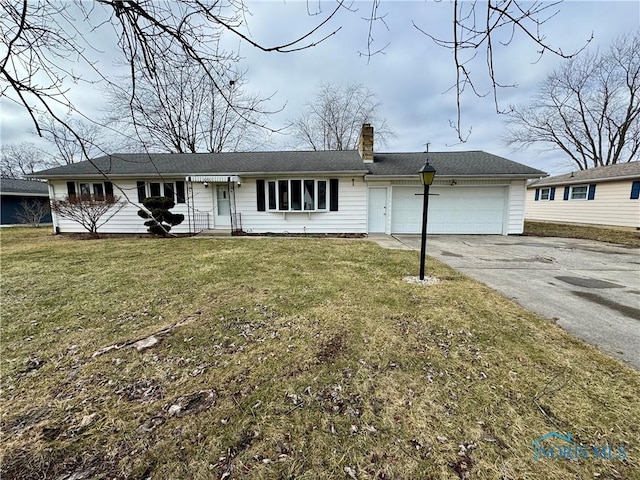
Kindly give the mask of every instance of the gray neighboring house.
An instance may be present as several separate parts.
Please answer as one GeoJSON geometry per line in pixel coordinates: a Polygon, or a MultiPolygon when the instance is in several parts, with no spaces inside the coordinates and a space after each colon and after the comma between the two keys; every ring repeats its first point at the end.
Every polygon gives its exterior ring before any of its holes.
{"type": "MultiPolygon", "coordinates": [[[[448,152],[378,153],[373,151],[373,127],[365,123],[362,128],[358,151],[284,151],[201,154],[115,154],[35,173],[30,176],[48,180],[52,197],[58,199],[68,195],[87,194],[99,196],[113,194],[128,200],[128,204],[100,229],[104,233],[144,233],[146,228],[137,213],[144,198],[150,196],[170,196],[176,203],[173,212],[185,214],[185,222],[171,230],[177,233],[193,233],[204,229],[253,233],[334,233],[355,234],[378,233],[420,233],[422,216],[422,190],[418,172],[428,159],[437,171],[430,201],[428,233],[501,234],[519,234],[523,232],[526,182],[547,175],[541,171],[483,151],[448,152]]],[[[82,232],[81,226],[54,214],[54,228],[61,232],[82,232]]]]}
{"type": "MultiPolygon", "coordinates": [[[[24,223],[19,214],[23,211],[23,202],[33,203],[44,206],[49,206],[49,191],[47,183],[31,180],[0,178],[0,223],[3,225],[16,225],[24,223]]],[[[52,221],[51,213],[47,213],[42,219],[41,223],[50,224],[52,221]]]]}
{"type": "Polygon", "coordinates": [[[559,223],[627,227],[640,229],[640,162],[634,161],[578,171],[546,178],[533,182],[528,186],[525,216],[527,220],[559,223]]]}

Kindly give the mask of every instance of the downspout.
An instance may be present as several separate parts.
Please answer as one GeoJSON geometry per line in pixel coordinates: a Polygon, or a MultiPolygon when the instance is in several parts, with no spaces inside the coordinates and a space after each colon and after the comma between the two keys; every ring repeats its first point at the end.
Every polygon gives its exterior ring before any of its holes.
{"type": "Polygon", "coordinates": [[[189,190],[189,183],[190,177],[185,177],[185,202],[187,209],[187,214],[189,229],[189,233],[194,233],[192,232],[191,213],[191,209],[189,205],[189,197],[190,199],[189,190]]]}
{"type": "Polygon", "coordinates": [[[234,221],[233,216],[234,214],[235,200],[232,204],[231,198],[232,192],[232,188],[231,177],[227,177],[227,190],[229,194],[229,201],[230,219],[231,235],[233,235],[234,229],[234,221]]]}
{"type": "MultiPolygon", "coordinates": [[[[193,184],[191,180],[191,177],[187,177],[187,190],[191,203],[191,208],[188,208],[189,216],[190,233],[196,233],[195,205],[194,201],[193,184]],[[193,229],[192,226],[192,220],[193,222],[193,229]]],[[[187,200],[187,206],[189,201],[187,200]]]]}
{"type": "Polygon", "coordinates": [[[49,202],[50,204],[50,211],[52,219],[53,233],[58,235],[60,232],[57,215],[51,207],[52,203],[55,199],[55,190],[53,185],[48,181],[49,202]]]}

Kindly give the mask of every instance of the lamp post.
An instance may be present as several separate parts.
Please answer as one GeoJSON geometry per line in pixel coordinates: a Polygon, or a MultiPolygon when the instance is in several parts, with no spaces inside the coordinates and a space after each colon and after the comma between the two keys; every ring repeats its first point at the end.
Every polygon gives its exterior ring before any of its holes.
{"type": "Polygon", "coordinates": [[[429,165],[428,159],[424,166],[418,172],[422,183],[424,187],[423,212],[421,246],[420,269],[420,274],[419,279],[424,281],[426,244],[427,224],[428,205],[429,193],[429,187],[433,182],[436,172],[435,168],[429,165]]]}

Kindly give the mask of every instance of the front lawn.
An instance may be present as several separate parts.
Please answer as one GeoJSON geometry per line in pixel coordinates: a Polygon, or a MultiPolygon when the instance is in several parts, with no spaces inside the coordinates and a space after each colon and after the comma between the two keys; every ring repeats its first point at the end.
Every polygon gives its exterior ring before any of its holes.
{"type": "Polygon", "coordinates": [[[530,235],[542,237],[556,237],[573,238],[593,240],[634,247],[640,247],[640,232],[637,231],[603,227],[597,227],[541,222],[526,221],[524,227],[524,235],[530,235]]]}
{"type": "MultiPolygon", "coordinates": [[[[49,229],[2,230],[1,478],[40,479],[412,479],[637,478],[640,467],[640,375],[478,283],[429,258],[427,268],[442,281],[428,287],[405,283],[402,277],[417,274],[418,252],[382,249],[372,242],[345,239],[227,238],[153,240],[144,238],[85,240],[49,235],[49,229]],[[533,440],[553,431],[571,434],[575,449],[554,449],[576,459],[534,458],[533,440]],[[607,458],[593,458],[594,447],[607,458]],[[590,455],[580,457],[578,446],[590,455]]],[[[558,438],[544,441],[548,454],[558,438]]]]}

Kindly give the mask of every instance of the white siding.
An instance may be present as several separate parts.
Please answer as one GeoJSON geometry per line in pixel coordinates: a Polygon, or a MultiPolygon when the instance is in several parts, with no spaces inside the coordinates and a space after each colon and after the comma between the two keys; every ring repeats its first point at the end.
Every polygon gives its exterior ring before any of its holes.
{"type": "Polygon", "coordinates": [[[551,222],[618,226],[640,228],[640,200],[634,200],[630,199],[631,188],[633,179],[622,181],[596,183],[596,192],[593,200],[563,200],[564,185],[556,186],[555,197],[554,201],[544,200],[535,201],[535,188],[527,189],[526,210],[526,219],[533,221],[547,221],[551,222]]]}
{"type": "MultiPolygon", "coordinates": [[[[114,189],[114,195],[120,197],[124,200],[128,200],[126,205],[114,216],[98,229],[98,233],[120,233],[143,234],[147,232],[147,228],[144,224],[144,220],[136,214],[141,207],[138,203],[136,179],[113,181],[114,189]]],[[[82,233],[87,231],[79,223],[63,218],[57,215],[57,226],[61,233],[82,233]]],[[[185,215],[183,223],[173,228],[172,233],[188,233],[189,229],[188,215],[189,213],[187,204],[177,204],[171,211],[175,213],[181,213],[185,215]]],[[[61,199],[67,196],[67,189],[66,180],[50,180],[56,199],[61,199]]],[[[204,204],[203,195],[196,195],[199,204],[204,204]]],[[[168,182],[174,182],[179,179],[167,179],[162,180],[168,182]]],[[[87,184],[94,182],[87,180],[87,184]]]]}
{"type": "Polygon", "coordinates": [[[508,197],[507,222],[507,234],[513,234],[518,235],[523,233],[524,227],[525,209],[526,187],[526,182],[523,180],[514,181],[511,182],[509,188],[508,197]]]}
{"type": "MultiPolygon", "coordinates": [[[[241,216],[242,229],[248,233],[356,233],[366,233],[367,213],[367,189],[362,177],[339,178],[339,200],[338,211],[314,212],[258,212],[257,205],[256,178],[243,178],[242,186],[236,189],[236,207],[241,216]]],[[[280,180],[302,178],[298,176],[278,176],[280,180]]],[[[323,179],[329,180],[329,176],[323,179]]]]}

